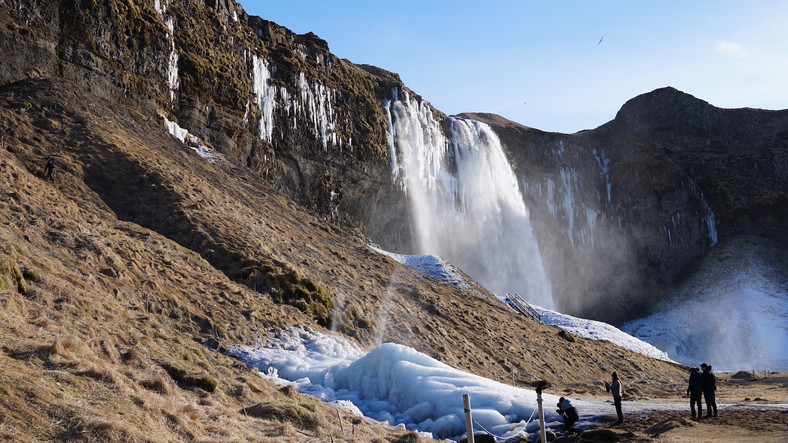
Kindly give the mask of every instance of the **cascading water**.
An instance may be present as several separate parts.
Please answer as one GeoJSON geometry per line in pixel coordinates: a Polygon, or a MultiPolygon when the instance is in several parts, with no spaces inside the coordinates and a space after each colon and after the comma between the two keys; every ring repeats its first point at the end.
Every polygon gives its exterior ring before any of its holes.
{"type": "Polygon", "coordinates": [[[410,98],[406,91],[401,101],[395,91],[394,100],[385,104],[392,155],[393,174],[403,185],[412,205],[414,232],[419,253],[438,255],[456,265],[491,291],[502,297],[506,292],[517,292],[530,301],[544,307],[553,308],[551,288],[544,269],[518,182],[497,136],[488,125],[468,119],[450,118],[451,140],[444,136],[428,105],[410,98]]]}

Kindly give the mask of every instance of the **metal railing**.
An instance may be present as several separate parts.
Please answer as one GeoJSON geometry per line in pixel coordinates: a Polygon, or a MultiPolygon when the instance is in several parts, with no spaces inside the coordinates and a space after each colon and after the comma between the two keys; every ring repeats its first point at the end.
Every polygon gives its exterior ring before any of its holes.
{"type": "Polygon", "coordinates": [[[541,322],[541,314],[537,311],[526,301],[516,293],[512,294],[508,292],[505,296],[506,300],[510,302],[512,306],[524,315],[531,318],[541,322]]]}

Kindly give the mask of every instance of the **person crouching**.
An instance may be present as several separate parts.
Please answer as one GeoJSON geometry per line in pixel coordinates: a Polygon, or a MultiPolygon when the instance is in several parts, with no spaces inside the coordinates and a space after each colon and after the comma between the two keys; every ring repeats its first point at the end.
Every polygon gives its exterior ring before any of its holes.
{"type": "Polygon", "coordinates": [[[557,408],[556,412],[563,417],[565,431],[569,432],[573,424],[575,424],[579,419],[579,417],[576,408],[572,406],[571,402],[567,399],[561,396],[557,405],[558,409],[557,408]]]}

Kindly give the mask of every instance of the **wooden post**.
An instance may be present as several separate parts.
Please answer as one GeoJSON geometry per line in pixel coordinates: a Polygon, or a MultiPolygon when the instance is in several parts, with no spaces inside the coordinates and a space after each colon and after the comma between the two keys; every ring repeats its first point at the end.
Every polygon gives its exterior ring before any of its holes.
{"type": "Polygon", "coordinates": [[[541,381],[537,387],[536,390],[537,395],[538,411],[540,427],[540,443],[546,443],[547,441],[544,414],[542,394],[542,389],[545,387],[546,383],[545,381],[541,381]]]}
{"type": "Polygon", "coordinates": [[[336,408],[337,415],[339,419],[340,426],[343,436],[345,432],[344,429],[341,415],[338,408],[337,410],[336,408]]]}
{"type": "Polygon", "coordinates": [[[464,410],[466,423],[467,441],[469,443],[474,443],[474,436],[472,418],[470,403],[470,398],[468,394],[464,394],[463,397],[464,410]]]}

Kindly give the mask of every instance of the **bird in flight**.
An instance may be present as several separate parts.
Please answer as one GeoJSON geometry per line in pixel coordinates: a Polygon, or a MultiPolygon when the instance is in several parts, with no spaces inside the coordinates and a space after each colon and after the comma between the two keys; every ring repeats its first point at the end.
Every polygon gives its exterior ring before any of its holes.
{"type": "Polygon", "coordinates": [[[602,36],[599,41],[598,44],[599,45],[600,45],[604,38],[604,36],[602,36]]]}

